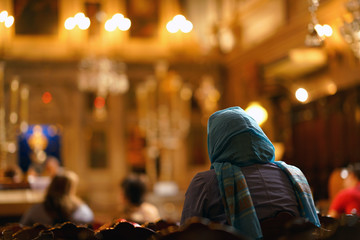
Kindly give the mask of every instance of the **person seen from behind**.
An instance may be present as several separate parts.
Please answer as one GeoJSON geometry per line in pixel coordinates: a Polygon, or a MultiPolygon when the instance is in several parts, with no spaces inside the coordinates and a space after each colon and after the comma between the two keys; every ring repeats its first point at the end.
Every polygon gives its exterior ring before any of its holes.
{"type": "Polygon", "coordinates": [[[77,174],[71,171],[63,171],[53,177],[51,182],[47,189],[44,202],[33,205],[28,211],[24,213],[20,221],[21,224],[31,226],[36,223],[47,225],[53,225],[69,221],[78,225],[87,225],[93,223],[94,216],[93,212],[86,203],[81,200],[76,194],[77,186],[79,180],[77,174]]]}
{"type": "Polygon", "coordinates": [[[120,219],[124,219],[130,221],[140,224],[148,222],[155,222],[160,220],[160,215],[157,207],[149,202],[145,201],[147,190],[147,186],[145,180],[145,176],[141,174],[135,174],[135,173],[126,177],[120,184],[121,193],[122,209],[120,213],[120,219]]]}
{"type": "Polygon", "coordinates": [[[282,161],[274,161],[275,155],[274,146],[254,119],[249,116],[241,107],[232,107],[216,112],[211,115],[208,121],[207,131],[208,153],[211,163],[210,170],[198,173],[193,178],[187,190],[181,218],[181,224],[191,217],[203,217],[212,221],[233,226],[243,235],[252,239],[259,239],[263,237],[261,226],[262,221],[276,216],[280,213],[285,212],[295,217],[302,217],[307,219],[316,226],[320,226],[311,191],[307,181],[301,170],[282,161]]]}

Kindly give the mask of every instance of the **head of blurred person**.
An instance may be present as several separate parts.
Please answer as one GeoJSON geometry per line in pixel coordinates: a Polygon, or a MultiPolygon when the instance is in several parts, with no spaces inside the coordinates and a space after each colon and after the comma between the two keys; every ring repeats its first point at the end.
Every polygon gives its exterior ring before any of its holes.
{"type": "MultiPolygon", "coordinates": [[[[39,176],[50,177],[50,178],[55,176],[56,174],[62,170],[62,167],[60,163],[59,159],[53,156],[49,156],[43,161],[33,160],[27,172],[28,177],[29,176],[35,176],[35,177],[39,176]]],[[[33,154],[33,158],[36,158],[34,156],[33,154]]]]}
{"type": "Polygon", "coordinates": [[[344,187],[347,188],[355,187],[359,182],[360,180],[360,163],[352,163],[347,166],[348,175],[344,180],[344,187]]]}
{"type": "Polygon", "coordinates": [[[45,164],[44,175],[46,175],[52,177],[54,176],[61,171],[62,167],[61,169],[60,161],[57,158],[53,156],[49,156],[46,160],[45,164]]]}
{"type": "Polygon", "coordinates": [[[122,181],[120,185],[121,185],[123,200],[128,204],[136,206],[140,206],[144,201],[144,198],[147,191],[147,187],[144,180],[142,176],[137,174],[131,174],[122,181]]]}
{"type": "Polygon", "coordinates": [[[47,189],[44,202],[45,208],[48,213],[55,221],[57,223],[68,221],[70,220],[72,214],[78,207],[82,202],[76,195],[77,185],[79,180],[77,174],[71,171],[64,171],[54,176],[50,184],[47,189]]]}
{"type": "Polygon", "coordinates": [[[145,199],[148,187],[146,183],[146,176],[142,174],[137,174],[133,173],[135,174],[131,174],[121,181],[120,185],[121,191],[121,199],[123,203],[121,206],[122,208],[120,215],[121,219],[126,219],[126,220],[142,224],[146,222],[154,222],[160,219],[160,215],[157,207],[154,205],[146,201],[145,199]]]}

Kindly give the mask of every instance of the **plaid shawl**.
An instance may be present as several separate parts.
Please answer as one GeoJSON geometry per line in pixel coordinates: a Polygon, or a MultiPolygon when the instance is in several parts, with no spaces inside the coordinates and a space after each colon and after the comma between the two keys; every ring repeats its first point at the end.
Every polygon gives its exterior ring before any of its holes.
{"type": "Polygon", "coordinates": [[[300,207],[300,215],[305,218],[306,218],[311,222],[320,228],[320,222],[316,211],[314,202],[312,197],[312,193],[306,178],[299,168],[289,165],[282,161],[273,162],[282,169],[286,173],[290,180],[294,188],[300,207]]]}
{"type": "MultiPolygon", "coordinates": [[[[253,239],[262,239],[262,234],[261,229],[245,178],[240,168],[254,164],[274,162],[275,151],[271,142],[253,118],[250,117],[244,110],[239,107],[232,107],[218,111],[211,115],[208,121],[208,152],[211,163],[211,168],[215,169],[218,181],[220,192],[222,196],[225,210],[229,223],[236,228],[243,234],[253,239]]],[[[282,168],[288,175],[295,187],[301,208],[308,210],[300,211],[317,225],[318,221],[310,190],[305,179],[304,175],[294,169],[287,170],[289,165],[279,163],[278,166],[282,168]]]]}

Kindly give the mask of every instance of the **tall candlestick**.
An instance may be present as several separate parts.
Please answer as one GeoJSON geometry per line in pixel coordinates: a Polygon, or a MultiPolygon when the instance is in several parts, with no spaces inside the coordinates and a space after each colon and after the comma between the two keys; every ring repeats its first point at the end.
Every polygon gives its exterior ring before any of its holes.
{"type": "Polygon", "coordinates": [[[19,91],[19,79],[16,75],[11,82],[10,91],[11,89],[10,96],[10,106],[9,123],[7,127],[8,128],[7,145],[7,152],[8,150],[6,163],[10,166],[14,166],[18,164],[17,161],[17,136],[18,124],[17,126],[18,120],[18,113],[19,91]]]}
{"type": "Polygon", "coordinates": [[[29,108],[29,88],[26,86],[22,86],[20,92],[20,97],[21,101],[20,106],[20,116],[21,120],[20,127],[21,132],[25,133],[28,129],[29,108]]]}
{"type": "Polygon", "coordinates": [[[6,153],[5,149],[6,141],[6,137],[5,118],[5,111],[4,92],[4,66],[5,66],[4,62],[0,62],[0,169],[4,169],[6,164],[6,153]]]}
{"type": "Polygon", "coordinates": [[[9,119],[11,124],[16,124],[18,121],[18,107],[19,89],[19,80],[18,76],[15,76],[11,83],[11,89],[10,108],[10,112],[9,119]]]}

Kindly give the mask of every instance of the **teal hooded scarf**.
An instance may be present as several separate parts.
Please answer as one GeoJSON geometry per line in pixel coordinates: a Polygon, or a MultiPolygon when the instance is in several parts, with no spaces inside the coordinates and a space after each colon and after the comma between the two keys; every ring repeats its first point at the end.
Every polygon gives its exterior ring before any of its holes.
{"type": "Polygon", "coordinates": [[[287,175],[293,185],[299,203],[301,216],[306,218],[317,226],[320,226],[313,200],[310,188],[305,177],[299,169],[280,161],[274,162],[275,152],[274,146],[253,118],[248,115],[244,110],[239,107],[233,107],[218,111],[211,115],[208,121],[208,152],[211,163],[211,168],[215,170],[225,210],[229,223],[236,228],[243,234],[253,239],[262,239],[262,234],[261,229],[245,178],[240,168],[254,164],[263,164],[273,162],[279,166],[287,175]]]}

